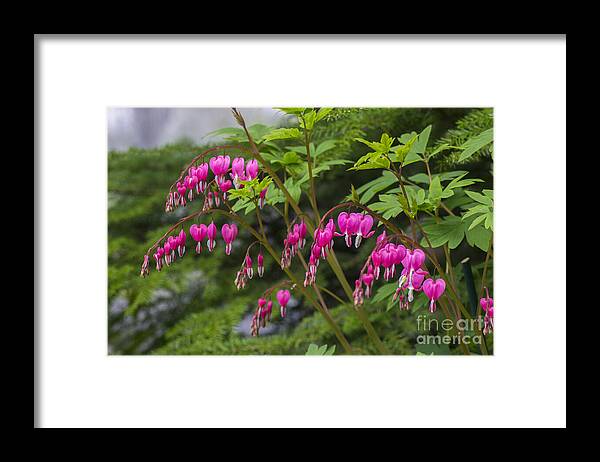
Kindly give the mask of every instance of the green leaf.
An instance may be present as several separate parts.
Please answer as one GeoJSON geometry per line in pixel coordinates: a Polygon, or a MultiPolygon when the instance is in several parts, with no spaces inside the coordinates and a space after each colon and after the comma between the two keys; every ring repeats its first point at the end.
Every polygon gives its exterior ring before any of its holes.
{"type": "Polygon", "coordinates": [[[356,203],[360,203],[360,199],[358,194],[353,184],[351,184],[351,200],[356,203]]]}
{"type": "Polygon", "coordinates": [[[435,176],[437,177],[434,177],[429,187],[429,201],[433,203],[437,203],[441,200],[442,192],[442,188],[439,176],[435,176]]]}
{"type": "MultiPolygon", "coordinates": [[[[467,242],[470,246],[478,248],[485,252],[488,250],[490,242],[492,238],[492,230],[487,229],[483,226],[479,225],[480,226],[469,227],[465,233],[467,242]]],[[[485,217],[485,214],[480,216],[485,217]]]]}
{"type": "Polygon", "coordinates": [[[493,200],[487,195],[486,195],[472,191],[470,191],[466,190],[465,193],[472,199],[479,203],[489,206],[493,206],[493,200]]]}
{"type": "Polygon", "coordinates": [[[294,182],[293,178],[288,178],[284,183],[285,188],[286,188],[295,202],[298,202],[300,198],[302,192],[301,188],[299,184],[294,182]]]}
{"type": "Polygon", "coordinates": [[[305,355],[333,355],[337,346],[333,345],[328,349],[328,345],[327,344],[320,346],[316,345],[318,344],[311,343],[309,346],[305,355]]]}
{"type": "Polygon", "coordinates": [[[484,131],[478,135],[471,138],[464,143],[461,147],[463,150],[459,158],[459,162],[466,160],[478,151],[483,148],[489,144],[493,141],[493,129],[491,128],[484,131]]]}
{"type": "Polygon", "coordinates": [[[316,116],[315,123],[321,120],[329,114],[333,109],[334,108],[320,108],[316,116]]]}
{"type": "Polygon", "coordinates": [[[388,283],[381,286],[373,297],[371,301],[373,303],[377,303],[382,301],[393,295],[398,286],[398,282],[391,282],[393,283],[388,283]]]}
{"type": "MultiPolygon", "coordinates": [[[[433,247],[436,248],[441,246],[447,243],[449,248],[452,249],[456,248],[461,243],[465,236],[465,224],[460,217],[454,216],[443,217],[440,223],[436,223],[433,221],[429,221],[423,224],[423,227],[429,238],[433,247]]],[[[423,238],[421,245],[428,246],[427,241],[423,238]]]]}
{"type": "Polygon", "coordinates": [[[262,138],[263,141],[270,141],[275,140],[288,139],[299,138],[301,134],[300,130],[297,128],[279,128],[274,130],[273,130],[262,138]]]}
{"type": "Polygon", "coordinates": [[[315,159],[327,151],[332,149],[335,148],[336,144],[337,144],[337,140],[325,140],[317,145],[316,150],[311,148],[311,152],[314,152],[314,157],[315,159]]]}

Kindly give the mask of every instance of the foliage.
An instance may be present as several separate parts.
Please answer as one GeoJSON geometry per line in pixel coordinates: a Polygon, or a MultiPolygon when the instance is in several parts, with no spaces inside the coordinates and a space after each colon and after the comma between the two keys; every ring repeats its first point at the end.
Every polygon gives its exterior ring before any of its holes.
{"type": "MultiPolygon", "coordinates": [[[[247,128],[265,161],[280,177],[293,200],[310,211],[311,188],[315,185],[320,209],[326,210],[347,199],[369,207],[410,235],[416,235],[415,221],[428,236],[417,235],[421,246],[452,251],[452,259],[443,262],[451,270],[460,300],[469,298],[460,261],[471,259],[477,290],[482,284],[483,261],[493,239],[493,186],[490,171],[492,149],[492,109],[300,108],[279,108],[285,116],[285,127],[271,127],[257,124],[247,128]],[[469,165],[468,169],[455,168],[456,164],[469,165]]],[[[233,292],[233,278],[241,262],[240,250],[228,259],[218,250],[207,258],[187,255],[166,271],[154,272],[150,278],[139,279],[139,260],[149,246],[186,212],[179,210],[165,216],[162,207],[166,191],[182,169],[194,156],[208,147],[184,142],[155,149],[109,153],[108,225],[109,229],[108,261],[109,343],[112,354],[340,354],[344,352],[326,320],[300,298],[296,307],[297,319],[274,319],[274,333],[249,338],[242,327],[254,310],[257,297],[278,280],[277,263],[266,257],[265,279],[254,279],[244,291],[233,292]]],[[[427,298],[419,292],[410,312],[400,311],[392,296],[398,283],[383,284],[371,299],[366,300],[363,310],[391,354],[455,354],[458,349],[427,351],[416,343],[415,316],[427,313],[427,298]]],[[[291,220],[290,203],[270,175],[244,182],[244,188],[229,190],[233,212],[241,212],[251,225],[255,224],[256,197],[266,188],[267,207],[261,212],[270,241],[278,247],[287,233],[286,220],[291,220]]],[[[332,317],[358,354],[378,354],[378,350],[366,333],[353,305],[339,302],[345,293],[333,283],[336,279],[330,267],[319,268],[319,283],[333,292],[325,296],[332,317]]],[[[351,279],[374,245],[366,242],[359,250],[336,247],[342,270],[351,279]]],[[[223,138],[228,143],[249,147],[244,129],[230,126],[209,134],[223,138]]],[[[235,245],[242,250],[250,244],[251,237],[240,235],[235,245]]],[[[493,273],[490,259],[487,285],[491,290],[493,273]]],[[[300,275],[305,270],[296,262],[291,271],[300,275]]]]}

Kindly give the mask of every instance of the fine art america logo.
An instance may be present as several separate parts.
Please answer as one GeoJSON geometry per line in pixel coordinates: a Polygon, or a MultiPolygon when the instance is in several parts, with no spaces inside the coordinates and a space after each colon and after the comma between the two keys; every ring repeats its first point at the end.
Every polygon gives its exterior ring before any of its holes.
{"type": "Polygon", "coordinates": [[[460,319],[456,321],[449,319],[440,320],[422,315],[417,316],[417,330],[419,333],[416,340],[418,345],[445,345],[474,344],[479,345],[483,343],[483,337],[481,333],[484,328],[484,321],[481,317],[476,319],[460,319]]]}

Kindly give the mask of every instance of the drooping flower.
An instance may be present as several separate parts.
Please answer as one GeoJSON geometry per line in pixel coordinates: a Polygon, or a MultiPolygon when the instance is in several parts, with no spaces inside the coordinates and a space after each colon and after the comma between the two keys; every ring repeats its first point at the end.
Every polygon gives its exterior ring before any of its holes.
{"type": "Polygon", "coordinates": [[[252,279],[253,275],[253,271],[252,260],[249,254],[247,254],[245,258],[245,271],[248,278],[252,279]]]}
{"type": "Polygon", "coordinates": [[[214,249],[216,245],[217,228],[215,224],[211,221],[207,228],[207,236],[208,240],[207,245],[209,251],[212,252],[214,249]]]}
{"type": "Polygon", "coordinates": [[[142,277],[146,277],[149,273],[149,258],[147,254],[145,254],[143,258],[143,262],[141,267],[140,276],[142,277]]]}
{"type": "Polygon", "coordinates": [[[219,183],[218,184],[219,188],[222,193],[222,196],[223,200],[227,200],[227,191],[229,191],[233,186],[231,181],[230,180],[226,180],[219,183]]]}
{"type": "Polygon", "coordinates": [[[259,252],[258,256],[257,257],[257,272],[260,278],[261,277],[262,277],[264,273],[264,258],[262,252],[259,252]]]}
{"type": "Polygon", "coordinates": [[[193,224],[189,229],[191,237],[197,242],[196,247],[196,253],[201,253],[202,247],[201,241],[206,237],[207,233],[207,228],[205,224],[196,225],[198,224],[193,224]]]}
{"type": "Polygon", "coordinates": [[[290,292],[287,290],[279,290],[277,293],[277,299],[280,305],[280,313],[282,318],[285,318],[287,305],[290,299],[290,292]]]}
{"type": "Polygon", "coordinates": [[[176,184],[176,188],[178,193],[178,201],[177,205],[185,206],[186,204],[185,198],[186,188],[185,184],[178,181],[176,184]]]}
{"type": "Polygon", "coordinates": [[[232,243],[236,237],[238,232],[237,225],[234,223],[230,225],[228,224],[224,224],[221,229],[221,234],[226,245],[225,250],[226,255],[230,255],[232,247],[232,243]]]}
{"type": "Polygon", "coordinates": [[[207,181],[209,165],[206,163],[201,163],[195,170],[195,175],[198,181],[198,192],[203,193],[207,186],[207,181]]]}
{"type": "Polygon", "coordinates": [[[252,159],[247,162],[246,169],[246,174],[247,180],[251,180],[257,177],[258,175],[258,169],[259,171],[258,163],[256,159],[252,159]]]}
{"type": "Polygon", "coordinates": [[[299,248],[301,249],[305,246],[306,242],[306,236],[307,230],[306,225],[302,219],[298,227],[299,243],[299,248]]]}
{"type": "Polygon", "coordinates": [[[355,280],[355,288],[353,292],[353,301],[355,306],[362,305],[364,301],[364,292],[362,288],[362,278],[358,278],[360,279],[355,280]]]}
{"type": "Polygon", "coordinates": [[[244,158],[238,157],[233,160],[231,167],[231,171],[230,175],[236,188],[238,188],[240,181],[242,181],[246,178],[245,174],[244,163],[245,163],[244,158]]]}
{"type": "Polygon", "coordinates": [[[154,256],[156,263],[156,267],[157,271],[161,271],[163,262],[164,249],[163,248],[159,246],[153,256],[154,256]]]}
{"type": "Polygon", "coordinates": [[[372,216],[367,214],[368,215],[362,215],[358,230],[356,234],[355,243],[355,247],[358,248],[363,238],[367,238],[371,237],[374,233],[371,229],[373,225],[373,220],[372,216]]]}
{"type": "Polygon", "coordinates": [[[264,206],[266,202],[266,196],[268,188],[264,188],[259,194],[258,205],[261,210],[264,206]]]}
{"type": "Polygon", "coordinates": [[[494,315],[493,300],[489,295],[487,287],[485,289],[486,293],[486,297],[480,299],[480,304],[485,313],[484,318],[484,325],[483,334],[486,335],[493,331],[493,319],[494,315]]]}
{"type": "Polygon", "coordinates": [[[436,300],[438,300],[444,292],[446,285],[445,281],[442,279],[433,280],[435,279],[427,279],[422,285],[422,289],[425,294],[430,300],[430,306],[429,311],[432,313],[436,311],[436,300]]]}
{"type": "Polygon", "coordinates": [[[184,230],[182,229],[179,234],[177,238],[177,250],[179,257],[181,257],[185,254],[186,246],[186,234],[184,230]]]}
{"type": "Polygon", "coordinates": [[[365,294],[367,298],[370,298],[372,291],[373,284],[374,280],[373,268],[370,265],[368,272],[362,274],[362,281],[365,285],[366,289],[365,294]]]}
{"type": "Polygon", "coordinates": [[[226,155],[225,156],[219,155],[221,156],[214,157],[209,160],[209,164],[212,171],[214,175],[220,179],[226,174],[229,168],[230,162],[230,157],[226,155]]]}
{"type": "Polygon", "coordinates": [[[273,303],[270,299],[267,303],[265,310],[266,312],[267,320],[269,321],[271,320],[271,316],[273,303]]]}

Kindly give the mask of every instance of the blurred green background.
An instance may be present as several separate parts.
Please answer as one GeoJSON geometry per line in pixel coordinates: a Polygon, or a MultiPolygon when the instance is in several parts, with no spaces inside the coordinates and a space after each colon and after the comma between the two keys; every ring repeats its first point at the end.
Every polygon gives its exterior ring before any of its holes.
{"type": "MultiPolygon", "coordinates": [[[[245,289],[237,291],[233,283],[245,249],[253,241],[245,231],[240,232],[231,256],[225,257],[222,240],[212,254],[195,255],[190,244],[185,256],[170,267],[157,273],[152,266],[149,278],[141,279],[138,271],[145,251],[178,219],[202,205],[196,202],[170,214],[163,212],[166,192],[185,164],[206,147],[191,139],[180,139],[160,147],[132,148],[108,152],[108,341],[110,354],[305,354],[310,343],[335,345],[335,337],[319,314],[294,297],[290,303],[288,317],[281,321],[277,315],[268,328],[261,330],[260,337],[249,337],[250,321],[257,299],[265,289],[282,280],[283,274],[276,263],[265,254],[265,278],[254,277],[245,289]]],[[[329,122],[316,127],[313,141],[336,140],[336,147],[322,155],[328,159],[339,157],[355,160],[366,152],[367,147],[352,140],[356,137],[378,140],[384,131],[395,137],[411,131],[421,132],[427,125],[432,125],[430,143],[434,146],[446,142],[456,145],[492,126],[492,113],[490,109],[450,108],[369,108],[337,110],[329,122]]],[[[395,354],[415,354],[416,321],[414,312],[386,311],[387,301],[375,302],[367,301],[364,308],[388,348],[395,354]]],[[[357,188],[380,175],[377,171],[348,172],[341,166],[324,173],[316,184],[319,207],[322,213],[345,199],[352,184],[357,188]]],[[[332,313],[357,353],[376,354],[351,305],[340,305],[333,297],[325,296],[332,313]]],[[[372,238],[358,249],[336,246],[336,253],[351,284],[375,242],[372,238]]],[[[459,167],[486,181],[483,187],[492,189],[492,161],[489,153],[484,152],[469,159],[459,167]]],[[[264,211],[267,233],[276,250],[281,251],[285,230],[281,217],[267,207],[264,211]]],[[[455,262],[470,256],[477,288],[480,269],[485,253],[464,243],[455,252],[459,257],[455,262]]],[[[327,265],[320,265],[317,281],[343,298],[343,293],[327,265]]],[[[457,155],[449,151],[436,157],[431,166],[435,172],[457,166],[457,155]]],[[[290,268],[304,280],[304,270],[296,259],[290,268]]],[[[423,171],[421,164],[407,166],[407,175],[423,171]]],[[[394,221],[406,230],[409,224],[403,215],[394,221]]],[[[462,299],[467,300],[465,285],[459,280],[462,299]]],[[[456,275],[462,279],[462,268],[456,264],[456,275]]],[[[303,194],[300,206],[308,205],[303,194]]],[[[254,214],[245,217],[254,224],[254,214]]],[[[236,126],[232,116],[228,126],[236,126]]]]}

